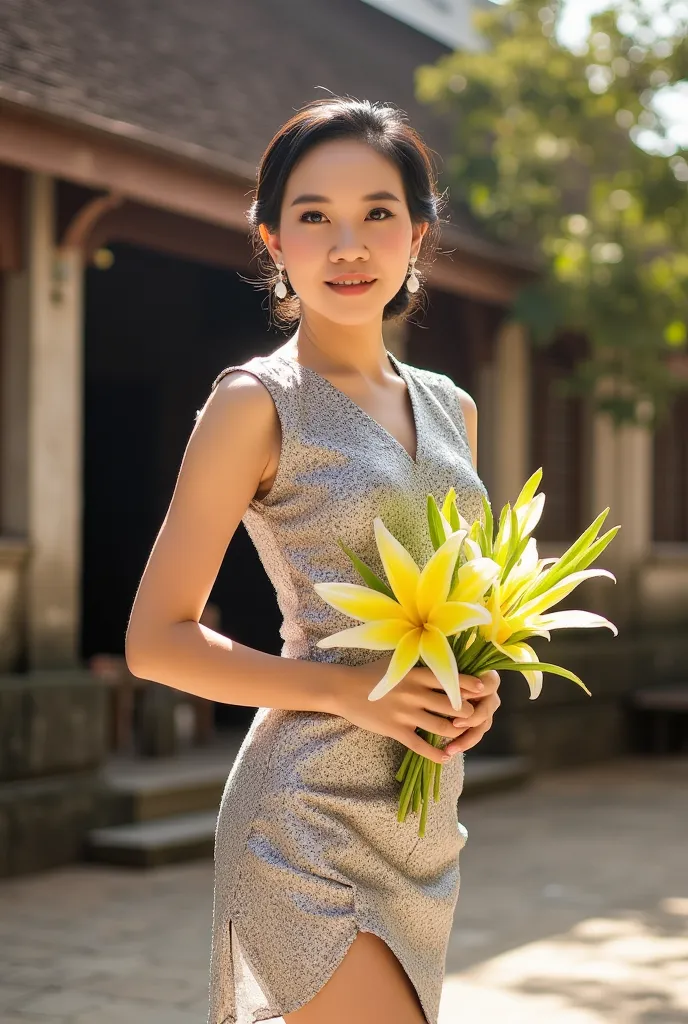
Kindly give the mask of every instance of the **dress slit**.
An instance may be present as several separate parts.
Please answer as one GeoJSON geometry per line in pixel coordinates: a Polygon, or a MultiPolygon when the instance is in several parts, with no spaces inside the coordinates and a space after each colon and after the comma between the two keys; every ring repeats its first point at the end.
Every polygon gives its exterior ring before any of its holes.
{"type": "Polygon", "coordinates": [[[287,1005],[279,1005],[267,994],[268,984],[262,977],[260,966],[260,956],[249,948],[245,938],[240,937],[235,921],[231,917],[227,923],[227,948],[224,970],[230,973],[232,981],[231,989],[235,994],[236,1001],[232,1008],[225,1007],[226,1014],[221,1020],[221,1024],[261,1024],[272,1021],[282,1021],[283,1015],[292,1013],[302,1008],[310,1002],[333,976],[342,963],[359,932],[369,932],[385,943],[407,978],[416,996],[418,1006],[427,1024],[431,1024],[431,1019],[423,1004],[419,989],[399,953],[393,949],[389,939],[370,926],[362,927],[358,920],[354,920],[352,933],[339,944],[324,968],[311,983],[308,991],[300,994],[287,1005]],[[248,1017],[240,1015],[239,1010],[243,1006],[253,1008],[248,1017]]]}

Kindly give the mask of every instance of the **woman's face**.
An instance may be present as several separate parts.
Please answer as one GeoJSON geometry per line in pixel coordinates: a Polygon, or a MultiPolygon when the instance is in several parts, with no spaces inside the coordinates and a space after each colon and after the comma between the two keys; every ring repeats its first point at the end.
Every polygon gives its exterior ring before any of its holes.
{"type": "Polygon", "coordinates": [[[399,290],[406,278],[410,257],[417,254],[428,223],[412,224],[405,196],[401,173],[395,165],[366,143],[343,139],[321,143],[306,153],[292,170],[285,189],[278,234],[271,235],[264,224],[260,226],[261,234],[275,262],[283,262],[289,282],[301,301],[302,312],[309,309],[335,322],[346,324],[364,323],[382,315],[383,308],[399,290]],[[341,276],[373,282],[362,288],[330,283],[341,276]]]}

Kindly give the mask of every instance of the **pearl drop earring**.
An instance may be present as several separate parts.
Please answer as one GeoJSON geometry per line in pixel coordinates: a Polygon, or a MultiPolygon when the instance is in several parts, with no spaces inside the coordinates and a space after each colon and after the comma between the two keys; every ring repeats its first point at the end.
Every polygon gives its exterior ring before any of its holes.
{"type": "Polygon", "coordinates": [[[410,258],[410,273],[406,283],[406,288],[410,293],[414,293],[418,291],[420,284],[418,277],[416,276],[415,265],[417,258],[418,257],[414,256],[410,258]]]}
{"type": "Polygon", "coordinates": [[[277,298],[282,299],[286,297],[287,293],[287,287],[284,281],[283,273],[284,265],[283,263],[278,263],[277,267],[279,274],[279,278],[274,288],[274,293],[277,298]]]}

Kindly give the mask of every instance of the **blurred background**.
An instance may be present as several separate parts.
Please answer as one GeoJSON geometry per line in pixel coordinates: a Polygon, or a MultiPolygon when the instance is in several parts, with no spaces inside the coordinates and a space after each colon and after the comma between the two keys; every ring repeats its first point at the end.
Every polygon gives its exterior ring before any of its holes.
{"type": "MultiPolygon", "coordinates": [[[[585,583],[574,604],[609,615],[620,627],[619,637],[570,633],[548,647],[548,657],[582,674],[594,697],[551,675],[534,704],[521,677],[503,674],[502,707],[490,732],[466,760],[466,794],[505,800],[503,817],[476,809],[476,823],[536,819],[526,844],[561,803],[556,785],[571,785],[582,810],[609,793],[599,824],[620,804],[628,813],[602,844],[621,842],[630,886],[634,841],[645,834],[637,815],[663,812],[672,829],[688,744],[688,3],[670,0],[536,2],[475,0],[197,0],[192,6],[177,0],[0,0],[0,876],[28,876],[4,891],[8,906],[30,922],[26,946],[51,930],[31,909],[49,890],[52,868],[85,862],[159,868],[158,896],[173,891],[206,913],[215,816],[224,781],[255,709],[213,704],[131,676],[123,659],[125,629],[138,582],[170,499],[185,444],[214,377],[224,366],[276,348],[285,334],[270,323],[245,220],[260,154],[281,123],[309,100],[335,93],[397,104],[434,150],[447,204],[440,252],[426,282],[426,312],[384,325],[386,347],[412,364],[445,372],[475,397],[479,410],[479,470],[496,509],[515,497],[527,476],[541,466],[547,502],[537,533],[541,557],[561,554],[604,507],[623,528],[601,561],[619,580],[585,583]],[[160,865],[200,858],[197,875],[167,875],[160,865]]],[[[227,553],[202,621],[243,643],[279,654],[279,616],[274,594],[242,526],[227,553]]],[[[632,1010],[618,997],[570,1019],[559,1006],[524,1004],[524,1021],[685,1020],[688,1005],[654,977],[662,1006],[632,1010]]],[[[105,869],[100,917],[113,920],[140,900],[105,869]]],[[[14,989],[30,983],[14,963],[6,1019],[34,1020],[14,989]]],[[[93,1012],[75,989],[60,1017],[50,1000],[37,1012],[70,1022],[93,1012]]],[[[475,1003],[474,1019],[520,1020],[518,1007],[475,1003]]],[[[484,922],[462,932],[456,956],[481,947],[484,922]]],[[[587,825],[573,813],[556,827],[575,844],[587,825]]],[[[197,982],[203,975],[206,918],[198,917],[197,982]]],[[[572,879],[542,898],[567,901],[572,879]]],[[[121,1020],[163,1020],[129,1008],[121,1020]]],[[[673,920],[688,906],[669,891],[673,920]]],[[[165,1023],[196,1018],[166,1007],[165,1023]]],[[[72,909],[97,877],[87,871],[72,909]]]]}

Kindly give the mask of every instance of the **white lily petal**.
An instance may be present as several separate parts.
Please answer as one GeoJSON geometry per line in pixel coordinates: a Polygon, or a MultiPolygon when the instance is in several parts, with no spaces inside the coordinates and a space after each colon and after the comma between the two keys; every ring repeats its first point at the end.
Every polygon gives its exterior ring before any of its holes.
{"type": "Polygon", "coordinates": [[[491,558],[481,557],[471,559],[458,570],[454,587],[447,600],[472,603],[481,600],[489,588],[501,573],[501,566],[491,558]]]}
{"type": "Polygon", "coordinates": [[[541,492],[534,497],[528,504],[517,510],[517,514],[519,525],[520,537],[528,536],[539,522],[544,508],[545,498],[545,494],[541,492]]]}
{"type": "Polygon", "coordinates": [[[410,554],[386,527],[380,517],[376,517],[373,524],[375,537],[381,561],[390,586],[397,600],[412,621],[417,621],[417,609],[415,599],[417,585],[420,574],[420,569],[410,554]]]}
{"type": "Polygon", "coordinates": [[[392,618],[407,619],[408,617],[403,607],[387,595],[366,586],[345,582],[318,582],[313,585],[314,589],[322,599],[336,609],[353,618],[365,621],[392,618]]]}
{"type": "Polygon", "coordinates": [[[465,538],[464,545],[464,549],[470,559],[476,560],[483,557],[483,553],[479,544],[475,541],[468,537],[465,538]]]}
{"type": "Polygon", "coordinates": [[[446,637],[441,631],[430,624],[426,624],[420,639],[420,655],[428,668],[432,671],[444,689],[454,710],[460,710],[462,703],[459,684],[459,674],[454,653],[446,637]]]}
{"type": "Polygon", "coordinates": [[[598,577],[607,577],[616,582],[616,578],[610,571],[603,569],[588,569],[582,571],[574,572],[555,584],[547,591],[523,605],[519,610],[519,615],[524,617],[533,614],[540,614],[553,605],[558,603],[570,593],[582,582],[588,579],[598,577]]]}
{"type": "Polygon", "coordinates": [[[415,603],[422,621],[426,620],[434,605],[446,601],[453,571],[458,555],[458,551],[464,539],[463,531],[457,531],[449,536],[433,554],[421,572],[416,586],[415,603]]]}
{"type": "Polygon", "coordinates": [[[362,648],[372,650],[393,650],[413,627],[411,623],[398,619],[387,619],[368,622],[336,632],[318,641],[315,646],[322,648],[342,647],[355,648],[362,648]]]}
{"type": "Polygon", "coordinates": [[[417,664],[419,657],[419,650],[420,638],[423,631],[421,627],[416,627],[408,632],[398,644],[391,658],[390,662],[384,675],[369,694],[367,699],[372,701],[380,699],[403,679],[411,668],[417,664]]]}
{"type": "MultiPolygon", "coordinates": [[[[505,650],[510,658],[519,663],[537,662],[539,659],[535,651],[528,644],[521,642],[505,646],[505,650]]],[[[530,693],[530,699],[535,700],[542,690],[543,674],[542,670],[530,670],[522,669],[521,672],[529,685],[530,693]]]]}
{"type": "Polygon", "coordinates": [[[479,625],[489,625],[492,620],[491,612],[483,605],[456,601],[448,601],[437,605],[432,609],[428,617],[427,622],[438,629],[447,636],[454,634],[479,625]]]}
{"type": "Polygon", "coordinates": [[[614,624],[603,616],[585,610],[566,610],[543,614],[536,617],[537,625],[547,630],[563,628],[591,628],[604,627],[610,629],[616,637],[619,631],[614,624]]]}

